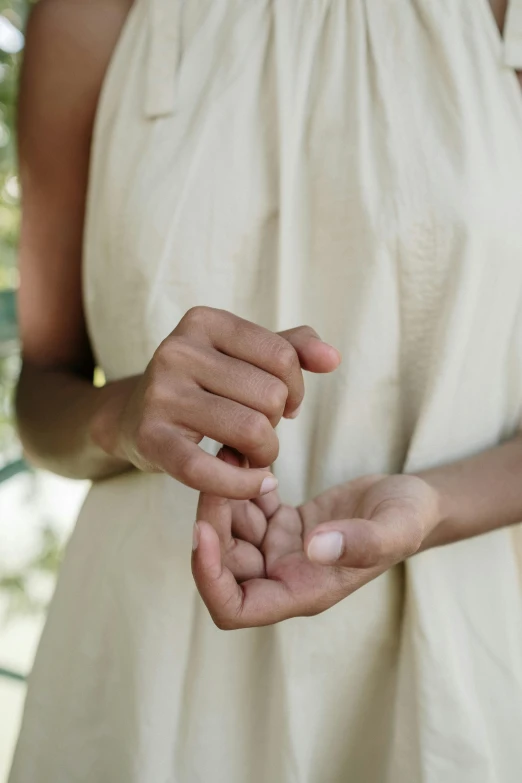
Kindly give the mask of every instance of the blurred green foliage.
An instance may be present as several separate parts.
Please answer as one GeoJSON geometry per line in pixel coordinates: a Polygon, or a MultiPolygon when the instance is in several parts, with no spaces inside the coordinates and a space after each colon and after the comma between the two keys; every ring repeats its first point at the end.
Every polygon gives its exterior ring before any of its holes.
{"type": "Polygon", "coordinates": [[[42,579],[47,580],[51,585],[54,580],[63,556],[63,544],[51,522],[45,523],[39,533],[39,538],[34,556],[20,568],[9,573],[0,575],[0,591],[7,599],[6,611],[2,619],[4,624],[12,618],[22,614],[35,613],[43,611],[47,608],[49,591],[42,590],[42,579]],[[34,585],[36,580],[36,590],[34,585]]]}
{"type": "MultiPolygon", "coordinates": [[[[16,152],[16,108],[18,81],[23,49],[14,54],[4,51],[0,46],[0,289],[16,289],[18,280],[16,258],[20,218],[16,152]]],[[[61,555],[61,543],[51,524],[45,524],[40,532],[40,545],[32,560],[18,571],[0,576],[0,591],[9,597],[9,614],[32,610],[41,610],[45,606],[31,589],[31,581],[38,575],[56,573],[61,555]]],[[[20,453],[13,424],[12,405],[13,391],[19,367],[19,358],[11,343],[6,346],[0,345],[0,465],[18,457],[20,453]]],[[[0,22],[3,16],[19,31],[23,31],[32,0],[0,0],[0,22]]]]}
{"type": "MultiPolygon", "coordinates": [[[[0,364],[0,470],[7,464],[6,475],[22,456],[13,421],[13,396],[20,365],[15,329],[6,327],[15,322],[12,296],[7,292],[16,290],[18,284],[17,253],[20,219],[19,188],[17,171],[16,134],[16,108],[20,68],[23,55],[23,34],[30,9],[38,0],[0,0],[0,327],[0,364]]],[[[30,552],[19,565],[10,564],[8,573],[0,561],[0,605],[2,609],[0,624],[22,613],[45,611],[63,553],[64,538],[59,525],[41,505],[43,473],[32,470],[23,474],[24,497],[16,502],[29,504],[37,522],[32,534],[33,540],[30,552]]],[[[7,491],[12,479],[7,479],[0,487],[7,491]]]]}
{"type": "MultiPolygon", "coordinates": [[[[16,269],[16,249],[19,227],[19,189],[16,171],[16,139],[15,124],[17,87],[22,51],[16,54],[11,54],[0,49],[0,288],[16,287],[17,278],[16,269]]],[[[0,0],[0,14],[20,30],[24,29],[27,16],[31,3],[27,0],[0,0]]]]}
{"type": "MultiPolygon", "coordinates": [[[[20,217],[16,151],[16,104],[19,73],[23,49],[14,54],[7,52],[2,48],[0,39],[0,289],[16,288],[17,284],[16,251],[18,239],[20,217]]],[[[7,356],[5,350],[0,350],[0,465],[9,459],[17,456],[17,445],[12,423],[12,397],[14,384],[18,368],[18,359],[10,350],[7,356]]],[[[0,20],[4,25],[10,23],[19,31],[24,30],[28,12],[32,3],[28,0],[0,0],[0,20]]]]}

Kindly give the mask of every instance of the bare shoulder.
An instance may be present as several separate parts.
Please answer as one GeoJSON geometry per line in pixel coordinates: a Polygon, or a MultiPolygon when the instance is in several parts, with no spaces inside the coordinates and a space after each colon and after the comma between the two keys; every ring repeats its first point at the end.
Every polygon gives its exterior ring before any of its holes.
{"type": "Polygon", "coordinates": [[[91,36],[101,41],[111,38],[111,28],[120,27],[134,0],[81,0],[39,0],[32,9],[29,18],[28,29],[41,32],[58,30],[68,35],[73,35],[78,39],[91,36]]]}
{"type": "Polygon", "coordinates": [[[93,110],[106,69],[127,14],[132,4],[132,0],[47,0],[40,0],[31,13],[27,27],[26,48],[22,77],[20,107],[22,114],[28,105],[35,114],[41,105],[46,105],[46,117],[53,118],[49,106],[59,110],[60,105],[67,105],[68,111],[76,107],[84,116],[93,110]]]}
{"type": "Polygon", "coordinates": [[[31,48],[37,47],[42,50],[52,48],[58,54],[72,54],[72,47],[80,46],[78,54],[79,60],[87,55],[93,62],[106,62],[110,55],[115,42],[134,0],[39,0],[31,12],[27,26],[28,44],[31,48]]]}
{"type": "Polygon", "coordinates": [[[82,307],[81,272],[81,251],[92,132],[100,89],[113,51],[133,0],[39,0],[29,18],[21,77],[18,111],[19,162],[22,192],[22,222],[19,256],[20,271],[19,316],[24,359],[44,365],[52,364],[82,366],[88,371],[91,361],[82,307]]]}

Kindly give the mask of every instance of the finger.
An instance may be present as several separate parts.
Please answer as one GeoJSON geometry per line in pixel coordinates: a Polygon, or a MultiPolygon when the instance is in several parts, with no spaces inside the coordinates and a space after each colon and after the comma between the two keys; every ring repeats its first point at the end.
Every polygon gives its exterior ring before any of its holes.
{"type": "MultiPolygon", "coordinates": [[[[234,534],[257,545],[261,542],[269,520],[282,504],[277,486],[273,491],[268,492],[244,503],[238,502],[233,506],[233,515],[232,522],[233,530],[235,525],[238,532],[234,534]],[[246,527],[252,525],[253,529],[248,536],[246,527]],[[256,512],[257,507],[261,513],[256,512]]],[[[230,464],[245,467],[249,466],[248,458],[236,451],[224,445],[221,451],[223,459],[230,464]]]]}
{"type": "Polygon", "coordinates": [[[192,572],[197,588],[215,623],[221,628],[234,627],[229,624],[234,617],[240,617],[243,601],[243,593],[232,573],[223,563],[220,542],[217,532],[208,522],[198,521],[194,529],[194,539],[192,559],[192,572]]]}
{"type": "MultiPolygon", "coordinates": [[[[256,505],[253,501],[239,501],[235,500],[231,501],[232,519],[232,534],[235,538],[248,542],[257,547],[260,547],[264,538],[267,527],[267,518],[261,508],[256,505]]],[[[248,468],[249,464],[247,458],[231,448],[224,446],[217,455],[229,464],[248,468]]],[[[277,493],[277,489],[272,492],[266,494],[272,496],[277,493]]]]}
{"type": "MultiPolygon", "coordinates": [[[[232,534],[235,538],[248,542],[257,547],[260,547],[264,538],[267,527],[267,518],[261,508],[256,505],[254,501],[239,501],[235,500],[231,501],[232,519],[232,534]]],[[[229,464],[245,467],[249,465],[247,458],[231,448],[224,446],[220,451],[219,456],[229,464]]],[[[267,494],[272,496],[278,491],[276,490],[267,494]]]]}
{"type": "Polygon", "coordinates": [[[333,521],[319,525],[310,533],[305,536],[304,546],[308,559],[313,562],[324,565],[336,565],[354,568],[367,568],[375,565],[380,556],[380,541],[377,540],[375,526],[367,520],[358,519],[343,521],[333,521]]]}
{"type": "Polygon", "coordinates": [[[218,535],[220,541],[223,563],[232,573],[238,582],[258,577],[263,577],[265,574],[264,557],[258,548],[246,540],[236,539],[231,526],[232,516],[232,503],[226,499],[211,495],[201,493],[196,516],[197,520],[203,520],[211,524],[218,535]]]}
{"type": "Polygon", "coordinates": [[[309,326],[301,326],[278,332],[278,334],[288,341],[294,348],[298,356],[302,369],[316,373],[328,373],[336,369],[339,365],[341,361],[341,354],[336,348],[321,340],[321,339],[315,330],[309,326]]]}
{"type": "Polygon", "coordinates": [[[227,464],[216,457],[209,454],[187,438],[182,436],[172,428],[166,428],[156,435],[155,444],[155,461],[165,472],[186,485],[202,492],[232,499],[249,499],[273,490],[275,483],[277,487],[277,479],[266,469],[247,469],[227,464]]]}
{"type": "Polygon", "coordinates": [[[353,519],[323,523],[307,534],[304,541],[304,547],[309,560],[326,565],[337,565],[342,567],[367,569],[376,568],[384,569],[403,560],[416,552],[422,541],[418,526],[412,519],[408,519],[407,511],[392,506],[379,508],[372,519],[353,519]]]}
{"type": "Polygon", "coordinates": [[[256,547],[260,547],[263,541],[267,528],[267,518],[261,509],[253,501],[233,501],[232,506],[232,535],[236,538],[248,542],[256,547]]]}
{"type": "Polygon", "coordinates": [[[266,576],[264,558],[260,550],[254,545],[243,540],[233,538],[231,547],[222,555],[224,566],[229,569],[238,583],[255,578],[261,578],[266,576]]]}
{"type": "Polygon", "coordinates": [[[266,626],[278,623],[303,613],[301,603],[282,581],[275,580],[271,579],[252,579],[242,584],[243,600],[241,608],[236,617],[230,617],[230,609],[226,608],[232,628],[240,628],[266,626]]]}
{"type": "Polygon", "coordinates": [[[303,550],[302,527],[302,522],[295,508],[285,505],[281,505],[276,514],[269,522],[267,531],[262,548],[265,558],[267,572],[271,574],[273,565],[288,556],[296,553],[301,555],[303,550]]]}
{"type": "Polygon", "coordinates": [[[239,585],[230,570],[223,563],[218,535],[213,527],[204,521],[199,521],[195,530],[195,548],[192,555],[192,572],[198,590],[215,624],[222,630],[229,630],[273,624],[293,616],[295,612],[295,602],[292,596],[280,582],[267,579],[253,579],[239,585]]]}
{"type": "Polygon", "coordinates": [[[304,394],[304,383],[297,353],[287,340],[270,330],[235,315],[225,310],[199,306],[190,309],[182,318],[175,330],[176,336],[195,336],[225,354],[253,365],[282,380],[288,388],[288,395],[286,405],[286,413],[295,410],[301,402],[304,394]]]}
{"type": "Polygon", "coordinates": [[[252,364],[229,356],[212,348],[202,346],[197,348],[197,359],[194,363],[193,380],[206,391],[231,400],[258,411],[267,417],[273,427],[277,425],[283,414],[288,396],[288,388],[282,380],[252,364]]]}
{"type": "Polygon", "coordinates": [[[239,318],[237,323],[227,322],[226,328],[223,332],[216,334],[213,343],[215,348],[221,351],[251,364],[263,370],[283,382],[287,389],[287,394],[284,411],[284,415],[295,411],[302,402],[304,395],[304,382],[298,356],[292,345],[285,339],[277,334],[239,318]]]}
{"type": "MultiPolygon", "coordinates": [[[[196,514],[196,520],[204,520],[211,524],[217,533],[220,540],[222,551],[225,552],[233,546],[233,539],[231,530],[232,518],[232,509],[230,500],[210,493],[201,492],[199,498],[196,514]]],[[[220,460],[219,455],[216,459],[220,460]]]]}
{"type": "Polygon", "coordinates": [[[278,489],[276,487],[274,490],[263,495],[252,499],[252,504],[258,507],[262,512],[267,522],[268,522],[282,504],[278,489]]]}
{"type": "MultiPolygon", "coordinates": [[[[259,547],[266,531],[266,518],[260,509],[253,505],[252,501],[231,500],[232,522],[232,534],[234,538],[249,542],[255,546],[259,547]]],[[[235,450],[227,446],[222,446],[218,455],[227,463],[245,468],[249,467],[248,459],[235,450]]]]}
{"type": "Polygon", "coordinates": [[[187,312],[176,328],[178,334],[197,334],[215,348],[225,354],[260,368],[284,382],[288,389],[288,395],[285,408],[285,415],[294,412],[302,401],[304,394],[304,382],[298,356],[295,350],[288,340],[269,330],[224,310],[202,307],[196,307],[187,312]]]}
{"type": "Polygon", "coordinates": [[[196,387],[183,407],[182,425],[198,433],[204,433],[209,437],[235,449],[248,458],[250,465],[257,468],[270,466],[278,458],[279,444],[277,435],[269,420],[260,412],[224,397],[217,396],[196,387]]]}
{"type": "MultiPolygon", "coordinates": [[[[235,540],[232,524],[235,505],[245,506],[250,502],[231,500],[204,493],[200,493],[196,516],[197,520],[203,519],[212,525],[219,537],[224,565],[230,570],[238,582],[258,577],[263,577],[265,574],[264,559],[259,549],[244,540],[235,540]]],[[[246,460],[236,453],[226,447],[222,447],[217,454],[217,459],[232,465],[246,464],[246,460]]]]}
{"type": "Polygon", "coordinates": [[[284,416],[295,414],[304,396],[304,384],[300,362],[301,357],[306,369],[313,372],[329,372],[337,367],[340,361],[340,355],[337,350],[322,341],[312,327],[302,326],[276,333],[224,310],[198,306],[190,309],[183,317],[173,333],[177,335],[191,334],[212,345],[223,353],[254,365],[281,379],[289,387],[284,416]]]}

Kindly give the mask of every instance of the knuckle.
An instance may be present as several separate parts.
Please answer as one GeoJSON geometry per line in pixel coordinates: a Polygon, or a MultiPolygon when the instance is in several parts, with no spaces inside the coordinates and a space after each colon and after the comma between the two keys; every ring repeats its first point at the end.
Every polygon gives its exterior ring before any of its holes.
{"type": "Polygon", "coordinates": [[[257,449],[263,447],[271,438],[273,430],[270,424],[264,415],[255,412],[244,417],[241,427],[241,438],[244,444],[252,449],[257,449]]]}
{"type": "Polygon", "coordinates": [[[150,373],[153,379],[164,374],[170,367],[171,363],[171,347],[172,339],[167,338],[162,341],[154,353],[150,366],[150,373]]]}
{"type": "Polygon", "coordinates": [[[214,311],[212,308],[202,305],[196,305],[188,310],[181,319],[180,324],[189,329],[198,329],[207,325],[212,317],[214,311]]]}
{"type": "Polygon", "coordinates": [[[188,340],[178,336],[174,336],[166,339],[159,347],[154,357],[156,372],[163,374],[174,367],[177,369],[183,365],[193,366],[198,353],[198,346],[188,340]]]}
{"type": "Polygon", "coordinates": [[[267,407],[270,413],[279,413],[284,409],[288,395],[288,390],[286,385],[281,381],[278,380],[271,382],[265,390],[263,395],[267,407]]]}
{"type": "Polygon", "coordinates": [[[288,374],[291,371],[299,364],[297,354],[292,345],[286,340],[282,339],[282,341],[278,343],[274,350],[274,355],[273,360],[277,371],[284,375],[288,374]]]}
{"type": "Polygon", "coordinates": [[[156,413],[159,409],[163,408],[168,399],[168,395],[164,387],[163,383],[152,380],[143,392],[143,409],[147,417],[156,413]]]}

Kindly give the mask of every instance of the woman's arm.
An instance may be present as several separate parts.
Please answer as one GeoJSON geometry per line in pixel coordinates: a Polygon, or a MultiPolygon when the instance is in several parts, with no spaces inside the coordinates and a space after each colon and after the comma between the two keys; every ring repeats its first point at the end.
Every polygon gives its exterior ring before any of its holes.
{"type": "Polygon", "coordinates": [[[522,521],[522,435],[517,435],[513,439],[470,458],[422,472],[417,474],[436,491],[438,499],[439,517],[433,530],[424,539],[421,550],[468,538],[522,521]]]}
{"type": "Polygon", "coordinates": [[[353,519],[366,520],[363,539],[365,560],[370,566],[382,569],[426,549],[456,542],[522,522],[522,432],[507,441],[470,457],[413,474],[381,475],[363,477],[326,491],[323,495],[303,507],[306,513],[316,513],[317,506],[327,511],[332,521],[317,525],[307,543],[308,547],[313,536],[328,533],[340,533],[342,540],[337,559],[328,561],[348,568],[353,567],[357,559],[353,519]],[[324,503],[330,496],[335,500],[332,506],[324,503]]]}
{"type": "Polygon", "coordinates": [[[92,385],[93,360],[84,322],[81,286],[81,251],[91,136],[99,91],[110,56],[132,0],[41,0],[35,8],[28,23],[25,54],[21,77],[18,126],[20,172],[22,191],[22,221],[19,256],[20,282],[18,305],[23,364],[16,400],[18,424],[24,448],[30,459],[43,466],[68,476],[96,478],[125,469],[129,463],[108,454],[95,444],[90,436],[91,423],[98,409],[114,396],[115,404],[121,390],[117,384],[102,391],[92,385]]]}
{"type": "MultiPolygon", "coordinates": [[[[313,615],[326,610],[396,564],[424,549],[454,542],[522,521],[522,435],[510,441],[473,457],[414,475],[370,475],[333,487],[296,509],[282,504],[276,491],[251,504],[227,504],[220,498],[201,493],[194,533],[192,567],[198,589],[218,627],[229,630],[275,623],[291,617],[313,615]]],[[[221,458],[233,460],[236,456],[224,450],[221,458]]]]}
{"type": "Polygon", "coordinates": [[[338,351],[323,343],[310,327],[299,327],[276,334],[225,311],[196,306],[187,312],[152,357],[143,375],[95,388],[92,383],[93,362],[82,305],[81,251],[92,127],[101,84],[113,48],[129,8],[130,0],[40,0],[29,22],[19,110],[19,139],[22,204],[19,310],[23,366],[17,392],[18,425],[25,452],[35,463],[67,476],[95,479],[123,471],[131,465],[146,471],[163,471],[193,488],[237,498],[250,498],[272,489],[277,482],[265,469],[277,458],[278,440],[273,428],[282,416],[294,416],[304,395],[302,368],[315,372],[331,372],[339,363],[338,351]],[[205,435],[247,455],[253,470],[226,464],[197,446],[205,435]]]}

